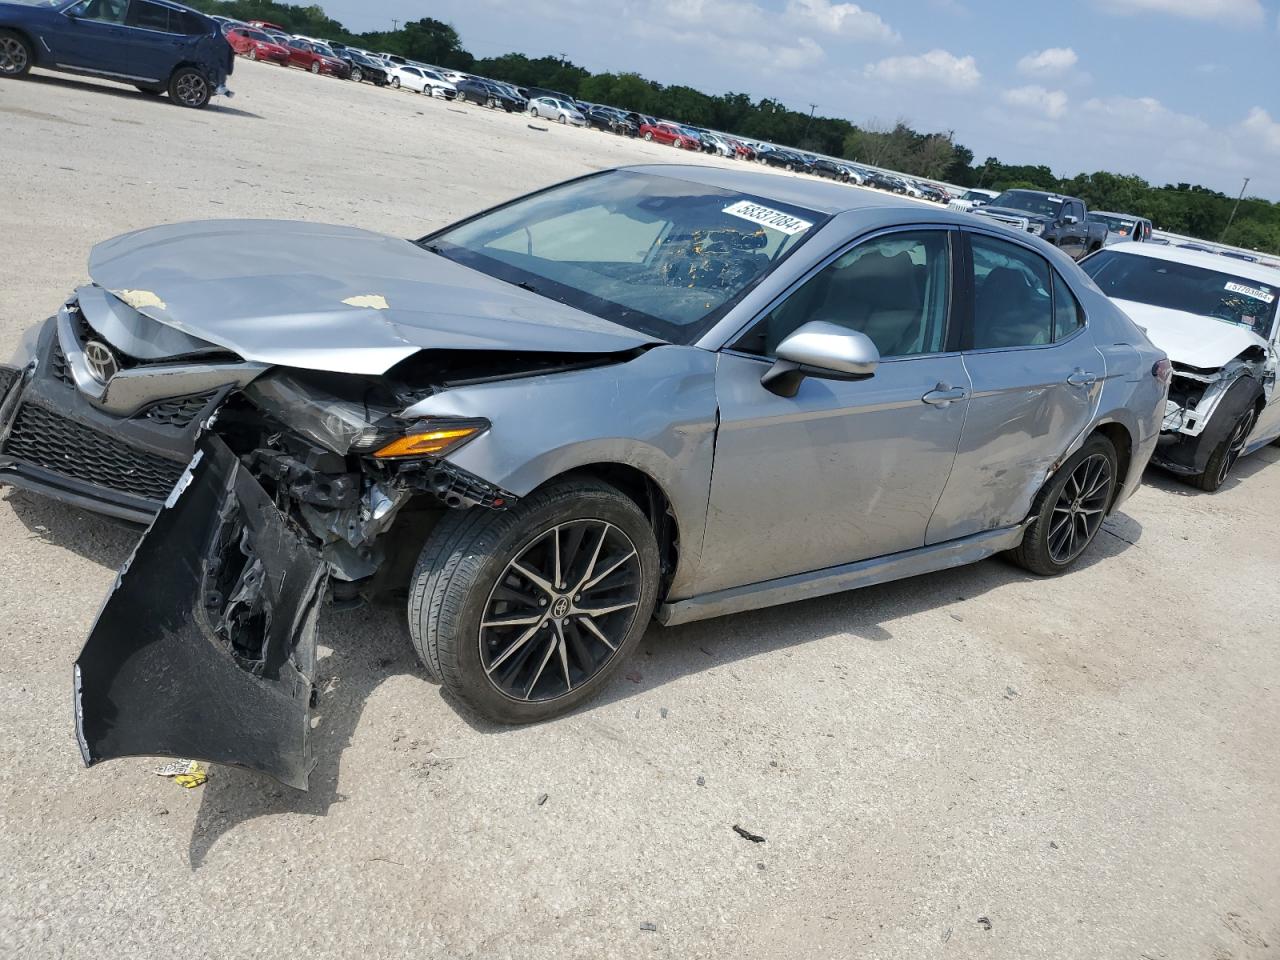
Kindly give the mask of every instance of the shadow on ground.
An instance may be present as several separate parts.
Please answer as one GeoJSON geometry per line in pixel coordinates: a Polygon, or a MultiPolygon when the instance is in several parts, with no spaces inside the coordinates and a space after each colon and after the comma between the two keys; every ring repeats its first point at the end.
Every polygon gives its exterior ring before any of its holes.
{"type": "MultiPolygon", "coordinates": [[[[107,82],[99,82],[89,79],[79,79],[64,75],[33,72],[26,77],[23,82],[71,88],[112,97],[155,101],[157,109],[184,109],[164,96],[144,93],[131,85],[117,85],[107,82]]],[[[230,106],[224,98],[213,98],[206,109],[210,112],[259,120],[263,118],[258,114],[230,106]]],[[[64,120],[70,124],[74,121],[64,120]]],[[[63,118],[52,117],[57,120],[63,118]]]]}
{"type": "MultiPolygon", "coordinates": [[[[602,696],[582,710],[621,701],[702,671],[832,637],[848,635],[869,643],[892,642],[894,621],[927,611],[947,609],[1013,583],[1039,579],[1001,559],[992,560],[860,590],[673,628],[650,627],[633,657],[602,696]]],[[[240,824],[262,816],[293,812],[324,817],[332,805],[346,799],[337,791],[342,754],[350,744],[368,699],[388,677],[411,676],[430,684],[411,646],[402,602],[345,611],[328,610],[321,620],[320,643],[333,649],[316,664],[318,700],[311,747],[316,763],[307,793],[288,788],[262,776],[234,768],[221,768],[205,787],[188,849],[191,868],[199,869],[217,840],[240,824]],[[346,643],[343,637],[361,636],[360,643],[346,643]]],[[[140,530],[15,491],[8,499],[20,521],[48,542],[71,549],[104,566],[115,567],[127,559],[140,530]]],[[[1107,521],[1100,536],[1072,573],[1109,561],[1139,543],[1143,527],[1127,514],[1118,513],[1107,521]]],[[[480,734],[500,734],[513,728],[490,722],[451,702],[465,721],[480,734]]]]}

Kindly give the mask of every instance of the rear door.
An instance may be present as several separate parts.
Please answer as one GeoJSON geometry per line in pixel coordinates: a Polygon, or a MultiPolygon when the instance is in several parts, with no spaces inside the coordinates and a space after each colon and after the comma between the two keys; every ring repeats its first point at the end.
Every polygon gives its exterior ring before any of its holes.
{"type": "Polygon", "coordinates": [[[1100,395],[1106,367],[1086,325],[1085,314],[1065,281],[1045,258],[1030,247],[983,232],[966,230],[967,320],[962,357],[973,387],[967,417],[951,476],[929,526],[927,543],[936,543],[980,532],[1015,525],[1027,517],[1035,494],[1078,437],[1091,426],[1100,395]]]}
{"type": "Polygon", "coordinates": [[[125,25],[129,28],[128,42],[135,67],[140,73],[157,80],[166,80],[181,58],[183,48],[188,44],[181,13],[147,0],[131,0],[125,25]]]}
{"type": "Polygon", "coordinates": [[[290,528],[265,491],[221,440],[209,434],[200,442],[193,462],[120,574],[74,667],[77,737],[86,766],[119,757],[150,755],[199,759],[253,769],[303,790],[313,763],[308,740],[318,612],[327,570],[317,552],[290,528]]]}

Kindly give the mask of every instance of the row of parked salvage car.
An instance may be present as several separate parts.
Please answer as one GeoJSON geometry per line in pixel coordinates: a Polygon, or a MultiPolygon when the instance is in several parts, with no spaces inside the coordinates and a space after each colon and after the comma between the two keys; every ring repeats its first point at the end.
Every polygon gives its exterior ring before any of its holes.
{"type": "Polygon", "coordinates": [[[91,252],[86,283],[25,335],[14,360],[0,367],[0,482],[150,526],[106,602],[74,668],[75,727],[85,763],[138,754],[177,755],[251,767],[298,788],[307,785],[318,607],[323,602],[398,597],[426,673],[477,714],[509,724],[548,719],[586,702],[609,684],[654,618],[669,625],[823,595],[1003,555],[1040,576],[1069,571],[1136,488],[1151,458],[1212,490],[1223,484],[1237,459],[1280,435],[1275,376],[1279,272],[1190,251],[1134,243],[1109,246],[1078,265],[1057,246],[990,220],[828,183],[738,167],[658,165],[598,172],[512,201],[412,242],[348,227],[264,220],[156,226],[104,242],[91,252]]]}

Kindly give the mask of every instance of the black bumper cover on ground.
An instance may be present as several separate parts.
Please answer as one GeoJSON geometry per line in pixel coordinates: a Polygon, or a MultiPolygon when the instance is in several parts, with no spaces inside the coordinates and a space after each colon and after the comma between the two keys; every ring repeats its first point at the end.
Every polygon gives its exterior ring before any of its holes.
{"type": "Polygon", "coordinates": [[[309,736],[317,618],[326,571],[318,553],[290,527],[264,490],[220,439],[208,434],[200,442],[194,464],[124,566],[75,665],[75,722],[85,765],[119,757],[152,755],[198,759],[248,768],[269,775],[290,786],[305,790],[312,765],[309,736]]]}

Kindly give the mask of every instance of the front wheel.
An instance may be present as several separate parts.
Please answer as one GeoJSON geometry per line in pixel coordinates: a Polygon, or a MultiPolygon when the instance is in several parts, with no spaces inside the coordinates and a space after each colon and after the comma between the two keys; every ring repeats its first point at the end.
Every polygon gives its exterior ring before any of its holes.
{"type": "Polygon", "coordinates": [[[539,118],[539,114],[536,107],[530,107],[528,110],[528,116],[535,119],[539,118]]]}
{"type": "Polygon", "coordinates": [[[1055,576],[1068,570],[1096,538],[1114,498],[1118,480],[1117,455],[1113,444],[1105,436],[1095,435],[1059,469],[1039,493],[1033,506],[1031,523],[1021,544],[1008,553],[1012,560],[1029,571],[1044,576],[1055,576]]]}
{"type": "Polygon", "coordinates": [[[653,140],[653,136],[651,132],[646,132],[643,137],[643,139],[650,142],[653,140]]]}
{"type": "Polygon", "coordinates": [[[256,48],[251,47],[246,55],[248,60],[255,61],[258,59],[256,48]]]}
{"type": "Polygon", "coordinates": [[[319,62],[313,62],[310,67],[310,71],[317,76],[321,71],[321,67],[319,62]]]}
{"type": "Polygon", "coordinates": [[[1204,472],[1191,479],[1193,483],[1205,492],[1216,492],[1225,482],[1231,470],[1245,449],[1250,434],[1255,424],[1256,412],[1251,405],[1238,416],[1231,428],[1210,456],[1204,472]]]}
{"type": "Polygon", "coordinates": [[[401,82],[399,77],[392,77],[390,84],[393,88],[398,89],[401,87],[401,82]]]}
{"type": "Polygon", "coordinates": [[[351,71],[350,79],[355,82],[359,83],[363,81],[364,77],[362,70],[357,67],[351,71]]]}
{"type": "Polygon", "coordinates": [[[212,87],[203,73],[191,67],[182,67],[175,71],[170,80],[168,87],[169,96],[176,103],[186,108],[201,109],[207,105],[212,95],[212,87]]]}
{"type": "Polygon", "coordinates": [[[557,119],[559,123],[563,124],[567,124],[567,118],[565,114],[560,114],[557,119]]]}
{"type": "Polygon", "coordinates": [[[29,43],[22,35],[9,30],[0,30],[0,76],[11,78],[19,78],[28,74],[34,62],[34,52],[29,43]]]}
{"type": "Polygon", "coordinates": [[[573,709],[605,688],[644,634],[656,602],[660,565],[656,542],[649,521],[632,500],[604,483],[586,478],[561,481],[532,494],[507,511],[468,510],[450,511],[428,537],[414,574],[408,611],[411,639],[428,672],[453,694],[487,718],[504,724],[542,721],[573,709]]]}

